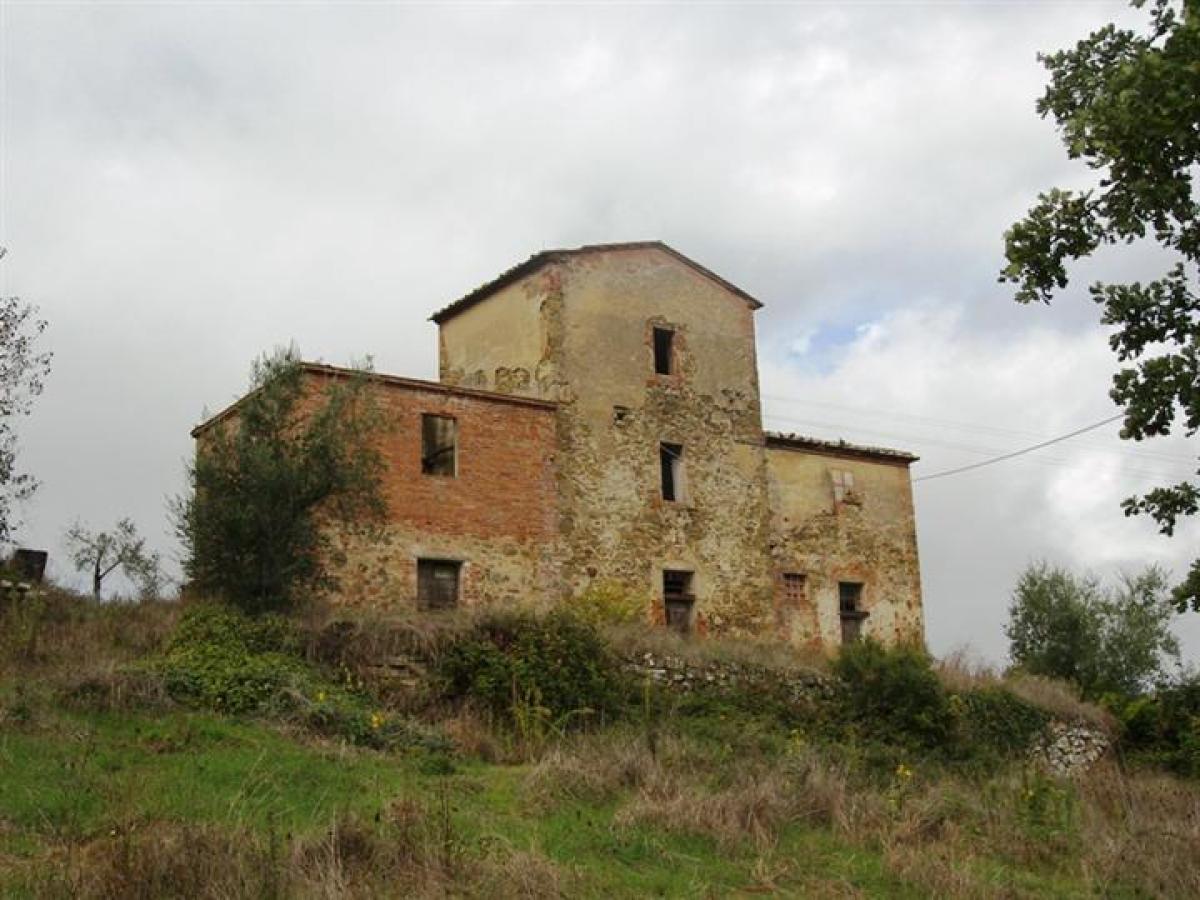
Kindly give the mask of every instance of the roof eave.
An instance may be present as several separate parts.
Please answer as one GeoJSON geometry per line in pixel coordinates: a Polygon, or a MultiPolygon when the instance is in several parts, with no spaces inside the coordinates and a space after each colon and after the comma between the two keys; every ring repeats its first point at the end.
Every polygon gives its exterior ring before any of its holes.
{"type": "Polygon", "coordinates": [[[918,461],[920,457],[914,454],[896,449],[853,444],[843,440],[830,441],[799,435],[770,432],[764,432],[765,446],[781,449],[798,451],[843,458],[856,458],[896,465],[909,466],[918,461]]]}

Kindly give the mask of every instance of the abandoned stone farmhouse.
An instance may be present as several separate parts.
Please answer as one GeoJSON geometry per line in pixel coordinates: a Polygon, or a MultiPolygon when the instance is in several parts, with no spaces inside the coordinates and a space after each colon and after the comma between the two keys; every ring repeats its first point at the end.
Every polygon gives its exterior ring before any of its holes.
{"type": "MultiPolygon", "coordinates": [[[[922,605],[909,466],[917,457],[902,452],[764,431],[761,414],[754,317],[761,305],[754,297],[663,243],[644,241],[540,252],[432,315],[439,331],[439,381],[372,375],[371,383],[394,426],[385,438],[387,521],[381,540],[337,536],[339,603],[423,609],[528,602],[550,605],[596,592],[617,592],[645,604],[647,621],[685,631],[754,633],[828,648],[867,634],[888,642],[923,637],[922,605]]],[[[312,379],[343,377],[347,371],[312,363],[305,370],[312,379]]]]}

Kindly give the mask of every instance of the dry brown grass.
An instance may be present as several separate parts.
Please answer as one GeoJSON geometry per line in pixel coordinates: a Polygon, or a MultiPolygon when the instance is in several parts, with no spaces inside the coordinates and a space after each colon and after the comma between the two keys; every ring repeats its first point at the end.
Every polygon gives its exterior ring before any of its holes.
{"type": "Polygon", "coordinates": [[[1160,773],[1140,772],[1129,776],[1110,762],[1095,769],[1079,784],[1085,863],[1098,885],[1122,880],[1140,885],[1147,894],[1176,897],[1200,897],[1200,785],[1160,773]]]}
{"type": "Polygon", "coordinates": [[[90,900],[157,900],[163,898],[206,900],[283,897],[334,900],[385,896],[406,897],[552,898],[568,896],[572,877],[538,852],[493,846],[483,854],[469,857],[443,845],[434,821],[405,807],[402,820],[367,825],[347,817],[334,822],[325,833],[306,837],[292,837],[177,823],[146,823],[115,830],[109,835],[80,843],[61,845],[32,869],[27,883],[33,897],[90,900]]]}
{"type": "Polygon", "coordinates": [[[830,657],[818,651],[795,647],[782,641],[765,638],[712,636],[708,637],[695,637],[683,635],[668,629],[647,627],[641,623],[605,626],[602,631],[614,648],[625,657],[632,657],[648,652],[663,656],[674,656],[696,666],[717,662],[737,664],[781,671],[804,669],[825,672],[829,670],[830,657]]]}
{"type": "Polygon", "coordinates": [[[37,675],[46,677],[92,669],[103,671],[140,658],[160,648],[173,629],[180,611],[180,603],[172,601],[116,602],[97,603],[90,598],[50,586],[24,599],[0,596],[0,675],[37,675]]]}
{"type": "Polygon", "coordinates": [[[1110,736],[1116,735],[1116,721],[1106,710],[1081,698],[1077,688],[1063,681],[1015,672],[1002,674],[989,664],[971,658],[969,654],[962,650],[952,652],[935,663],[935,669],[942,684],[948,691],[955,692],[997,687],[1003,688],[1059,719],[1070,722],[1083,722],[1100,729],[1110,736]]]}
{"type": "Polygon", "coordinates": [[[0,679],[15,691],[10,703],[0,705],[0,720],[14,710],[28,709],[55,697],[69,707],[105,710],[163,707],[170,704],[160,680],[129,665],[164,646],[181,612],[178,602],[165,601],[97,603],[92,599],[50,586],[19,600],[7,595],[0,599],[0,679]]]}
{"type": "Polygon", "coordinates": [[[784,829],[797,823],[828,830],[855,845],[880,852],[888,871],[934,896],[967,897],[1029,896],[1030,877],[1046,879],[1043,884],[1071,884],[1086,892],[1104,894],[1115,886],[1142,896],[1200,897],[1200,785],[1153,772],[1124,773],[1108,762],[1074,782],[1057,781],[1018,766],[981,780],[947,774],[924,778],[897,773],[889,785],[872,782],[854,774],[827,751],[801,745],[782,761],[705,762],[695,747],[667,736],[652,754],[647,744],[628,735],[619,741],[610,736],[582,737],[549,753],[527,776],[525,795],[537,810],[570,803],[619,803],[613,821],[617,829],[641,825],[710,837],[726,850],[750,843],[768,860],[784,829]]]}
{"type": "Polygon", "coordinates": [[[1117,724],[1111,713],[1096,705],[1082,700],[1077,689],[1071,685],[1058,680],[1023,674],[1010,674],[1004,680],[1004,686],[1017,696],[1061,719],[1068,721],[1080,721],[1093,725],[1113,737],[1117,732],[1117,724]]]}
{"type": "Polygon", "coordinates": [[[525,783],[525,800],[538,812],[562,804],[603,804],[625,797],[614,821],[619,828],[642,824],[706,835],[728,848],[749,840],[761,849],[772,847],[782,828],[794,821],[838,829],[845,828],[852,810],[844,770],[812,752],[797,753],[784,767],[748,764],[725,783],[716,786],[706,783],[705,773],[713,773],[713,762],[689,743],[669,736],[653,746],[641,736],[611,735],[583,736],[550,752],[530,771],[525,783]]]}
{"type": "Polygon", "coordinates": [[[662,776],[662,767],[645,740],[625,734],[609,734],[575,738],[573,742],[560,744],[547,753],[531,770],[525,781],[525,799],[534,809],[544,810],[569,802],[606,803],[622,792],[638,788],[662,776]]]}

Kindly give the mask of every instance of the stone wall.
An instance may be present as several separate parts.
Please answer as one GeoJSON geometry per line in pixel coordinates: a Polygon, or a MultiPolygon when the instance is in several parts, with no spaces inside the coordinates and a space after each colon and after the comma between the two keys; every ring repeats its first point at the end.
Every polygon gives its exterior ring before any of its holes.
{"type": "Polygon", "coordinates": [[[778,603],[780,626],[792,643],[834,646],[840,643],[839,582],[862,584],[863,634],[888,643],[909,640],[922,641],[924,633],[918,553],[909,471],[906,458],[874,457],[799,447],[771,446],[767,453],[772,515],[772,547],[776,571],[800,573],[804,578],[804,601],[799,607],[789,603],[780,588],[778,603]],[[853,478],[854,492],[839,501],[834,489],[834,476],[846,472],[853,478]]]}
{"type": "MultiPolygon", "coordinates": [[[[661,597],[663,569],[690,570],[696,602],[693,625],[699,630],[762,632],[772,621],[767,505],[752,310],[746,300],[659,249],[644,248],[584,254],[561,259],[441,324],[442,377],[449,381],[557,400],[558,479],[565,592],[578,595],[594,585],[619,583],[638,596],[661,597]],[[659,447],[664,442],[683,445],[685,486],[682,500],[663,501],[660,490],[659,447]],[[675,330],[674,374],[654,373],[652,336],[655,325],[675,330]],[[505,310],[512,310],[512,323],[499,325],[505,310]],[[537,323],[527,321],[536,306],[537,323]]],[[[653,619],[662,617],[661,600],[648,611],[653,619]]]]}
{"type": "MultiPolygon", "coordinates": [[[[766,684],[778,688],[798,706],[806,708],[815,704],[837,702],[839,687],[836,678],[823,672],[798,666],[787,670],[723,660],[693,661],[668,653],[642,651],[628,654],[625,661],[626,669],[636,676],[647,679],[672,692],[686,694],[694,691],[766,684]]],[[[1076,777],[1084,774],[1111,750],[1112,742],[1103,731],[1085,722],[1052,720],[1028,749],[1027,762],[1059,777],[1076,777]]]]}

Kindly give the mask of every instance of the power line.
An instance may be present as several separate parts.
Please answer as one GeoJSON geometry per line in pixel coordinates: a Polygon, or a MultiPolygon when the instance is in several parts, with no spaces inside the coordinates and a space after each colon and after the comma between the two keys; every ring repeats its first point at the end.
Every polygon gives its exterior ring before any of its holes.
{"type": "MultiPolygon", "coordinates": [[[[827,408],[855,415],[869,416],[872,420],[890,418],[920,425],[928,425],[940,429],[947,428],[997,436],[1016,436],[1028,438],[1051,438],[1052,434],[1024,429],[1017,429],[899,412],[893,409],[880,409],[774,395],[762,394],[764,400],[775,400],[786,404],[827,408]]],[[[1082,446],[1108,453],[1139,457],[1158,462],[1175,462],[1190,463],[1192,458],[1173,454],[1127,447],[1115,448],[1096,443],[1083,443],[1082,446]]],[[[836,424],[803,420],[774,414],[767,411],[775,404],[767,403],[763,413],[768,417],[796,423],[836,429],[866,431],[869,427],[853,424],[836,424]]],[[[940,441],[921,435],[887,434],[873,429],[874,433],[895,439],[935,443],[940,441]]],[[[993,453],[995,449],[979,450],[943,442],[939,445],[976,452],[993,453]]]]}
{"type": "Polygon", "coordinates": [[[913,479],[914,482],[925,481],[961,473],[986,466],[1023,455],[1096,429],[1124,417],[1124,412],[1046,441],[1015,451],[973,464],[913,479]]]}

